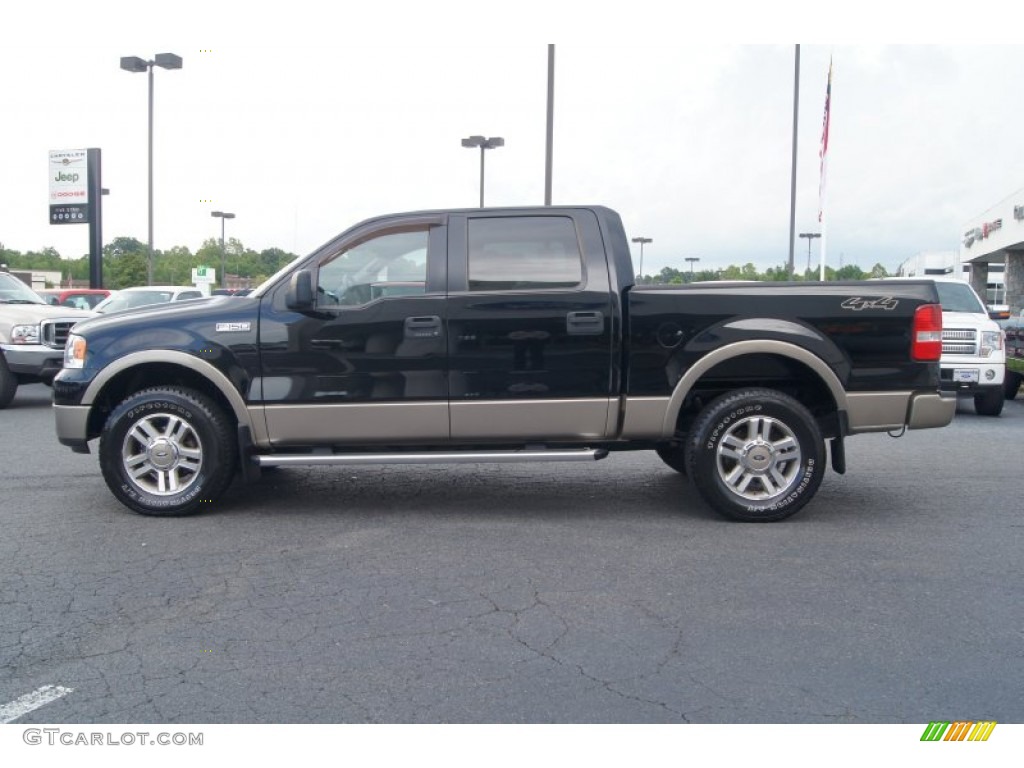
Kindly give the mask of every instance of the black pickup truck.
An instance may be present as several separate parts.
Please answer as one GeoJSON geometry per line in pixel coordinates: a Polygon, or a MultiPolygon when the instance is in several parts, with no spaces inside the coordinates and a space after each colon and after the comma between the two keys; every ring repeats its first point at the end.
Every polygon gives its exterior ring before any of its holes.
{"type": "Polygon", "coordinates": [[[779,521],[810,501],[824,476],[827,440],[834,470],[845,472],[843,439],[858,433],[946,426],[954,416],[955,400],[939,392],[942,317],[934,283],[714,283],[637,288],[626,235],[619,216],[604,206],[436,210],[366,220],[277,274],[247,297],[220,297],[105,316],[77,324],[66,346],[65,365],[53,384],[59,442],[81,453],[98,437],[100,463],[107,485],[121,502],[143,515],[182,515],[209,508],[237,474],[256,479],[262,468],[292,465],[596,460],[620,450],[651,450],[673,469],[689,476],[710,505],[731,519],[779,521]]]}

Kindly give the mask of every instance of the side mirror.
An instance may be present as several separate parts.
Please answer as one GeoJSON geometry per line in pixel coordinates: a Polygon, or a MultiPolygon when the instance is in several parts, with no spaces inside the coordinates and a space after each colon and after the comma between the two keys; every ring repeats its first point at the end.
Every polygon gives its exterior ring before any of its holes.
{"type": "Polygon", "coordinates": [[[286,306],[293,311],[304,312],[313,310],[315,305],[315,295],[313,290],[312,275],[310,271],[303,269],[296,272],[292,275],[286,295],[286,306]]]}

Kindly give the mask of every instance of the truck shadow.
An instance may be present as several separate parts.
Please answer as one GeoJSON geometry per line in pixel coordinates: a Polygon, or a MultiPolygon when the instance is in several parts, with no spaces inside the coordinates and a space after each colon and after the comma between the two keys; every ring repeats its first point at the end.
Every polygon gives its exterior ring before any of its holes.
{"type": "Polygon", "coordinates": [[[209,513],[237,515],[288,514],[311,516],[345,514],[442,518],[459,516],[490,517],[591,519],[595,518],[668,519],[686,518],[712,520],[721,519],[700,497],[689,481],[655,461],[625,483],[620,472],[608,473],[595,466],[539,465],[471,465],[333,468],[285,467],[266,474],[255,484],[235,483],[209,513]]]}

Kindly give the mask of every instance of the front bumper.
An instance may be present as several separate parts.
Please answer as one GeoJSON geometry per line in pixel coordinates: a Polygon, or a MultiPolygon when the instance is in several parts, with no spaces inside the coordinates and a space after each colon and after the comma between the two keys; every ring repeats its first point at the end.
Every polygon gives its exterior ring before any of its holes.
{"type": "Polygon", "coordinates": [[[51,382],[54,377],[60,370],[63,364],[63,348],[58,349],[44,345],[36,344],[4,344],[0,346],[9,369],[18,376],[34,377],[46,382],[51,382]]]}
{"type": "Polygon", "coordinates": [[[58,441],[63,445],[70,447],[75,453],[89,453],[88,440],[88,422],[90,410],[90,406],[68,406],[54,405],[55,424],[58,441]]]}
{"type": "Polygon", "coordinates": [[[1002,387],[1005,376],[1006,365],[1004,361],[979,363],[976,359],[972,361],[952,364],[943,364],[940,373],[940,387],[943,392],[963,394],[969,394],[992,388],[1002,387]],[[964,382],[958,381],[955,371],[976,371],[976,381],[964,382]]]}

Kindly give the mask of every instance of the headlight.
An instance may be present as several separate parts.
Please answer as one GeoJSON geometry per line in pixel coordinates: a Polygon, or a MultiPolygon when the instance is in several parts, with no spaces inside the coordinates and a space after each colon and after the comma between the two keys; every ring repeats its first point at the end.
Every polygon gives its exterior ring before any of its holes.
{"type": "Polygon", "coordinates": [[[14,325],[11,330],[11,344],[29,344],[34,345],[39,343],[39,325],[14,325]]]}
{"type": "Polygon", "coordinates": [[[87,346],[86,340],[82,337],[74,334],[69,334],[65,347],[63,364],[65,368],[72,368],[79,369],[83,368],[86,356],[87,346]]]}
{"type": "Polygon", "coordinates": [[[994,352],[1002,349],[1004,332],[1000,331],[983,331],[981,335],[981,344],[980,355],[983,357],[991,356],[994,352]]]}

